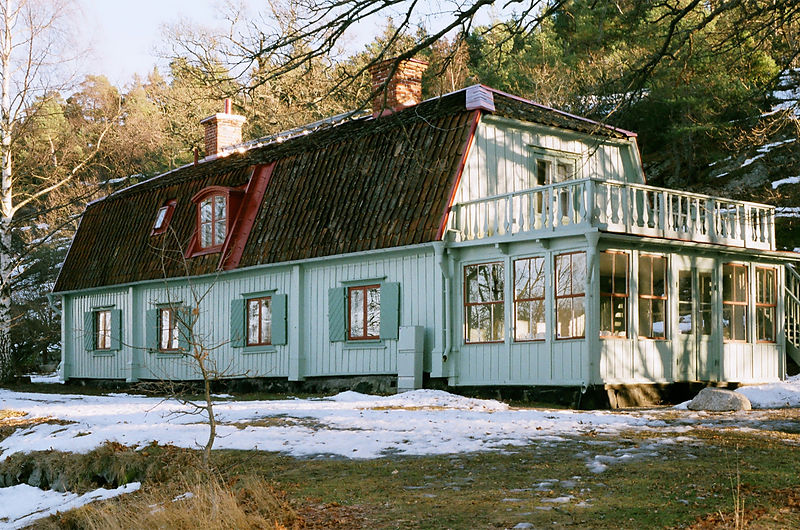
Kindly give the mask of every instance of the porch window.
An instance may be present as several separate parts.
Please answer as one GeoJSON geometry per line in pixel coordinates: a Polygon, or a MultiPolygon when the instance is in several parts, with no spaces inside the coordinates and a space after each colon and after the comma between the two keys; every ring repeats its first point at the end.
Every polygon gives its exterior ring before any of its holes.
{"type": "Polygon", "coordinates": [[[100,310],[95,312],[95,350],[111,350],[111,310],[100,310]]]}
{"type": "Polygon", "coordinates": [[[586,252],[576,252],[555,256],[556,284],[555,304],[556,308],[556,335],[558,339],[568,339],[583,338],[585,334],[585,294],[586,272],[586,252]]]}
{"type": "Polygon", "coordinates": [[[723,338],[727,341],[745,342],[747,338],[748,302],[748,281],[747,266],[740,264],[723,264],[723,338]]]}
{"type": "Polygon", "coordinates": [[[258,298],[252,298],[247,300],[247,346],[271,345],[271,297],[260,297],[258,298]]]}
{"type": "Polygon", "coordinates": [[[666,340],[666,309],[668,301],[667,288],[667,258],[662,256],[640,255],[639,260],[638,282],[639,294],[638,298],[639,306],[639,335],[642,338],[666,340]]]}
{"type": "Polygon", "coordinates": [[[768,268],[756,267],[756,302],[755,306],[756,312],[756,340],[759,342],[775,342],[776,332],[775,333],[776,291],[776,271],[772,268],[768,268]]]}
{"type": "Polygon", "coordinates": [[[349,287],[348,292],[349,327],[348,334],[348,340],[378,340],[380,336],[380,319],[381,315],[380,292],[380,285],[363,286],[349,287]]]}
{"type": "Polygon", "coordinates": [[[546,327],[545,318],[545,261],[543,257],[534,257],[514,261],[515,280],[515,341],[523,341],[544,340],[546,327]]]}
{"type": "Polygon", "coordinates": [[[628,280],[628,254],[620,252],[603,252],[599,254],[600,280],[600,337],[627,337],[628,280]]]}
{"type": "Polygon", "coordinates": [[[678,274],[678,332],[681,334],[693,334],[693,306],[692,283],[692,270],[680,270],[678,274]]]}
{"type": "Polygon", "coordinates": [[[223,195],[211,195],[200,202],[198,223],[200,247],[204,249],[220,246],[224,243],[227,232],[227,197],[223,195]]]}
{"type": "Polygon", "coordinates": [[[502,342],[504,338],[504,263],[497,262],[465,266],[464,271],[465,335],[465,343],[473,343],[502,342]]]}
{"type": "Polygon", "coordinates": [[[175,351],[179,349],[179,332],[177,315],[175,309],[170,307],[159,308],[159,350],[164,351],[175,351]]]}
{"type": "Polygon", "coordinates": [[[533,182],[531,182],[531,187],[553,184],[576,178],[576,165],[575,160],[569,159],[562,159],[552,156],[538,154],[534,156],[535,162],[534,167],[533,182]]]}

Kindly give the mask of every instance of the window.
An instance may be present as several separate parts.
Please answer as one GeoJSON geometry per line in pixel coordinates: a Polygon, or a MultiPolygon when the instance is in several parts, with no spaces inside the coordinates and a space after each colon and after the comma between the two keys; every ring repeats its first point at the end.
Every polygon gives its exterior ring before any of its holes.
{"type": "Polygon", "coordinates": [[[198,228],[199,226],[199,237],[200,247],[204,249],[223,245],[227,232],[227,198],[223,195],[212,195],[200,201],[198,228]]]}
{"type": "Polygon", "coordinates": [[[174,351],[179,349],[179,331],[177,315],[175,308],[159,308],[158,312],[159,330],[158,328],[159,344],[159,350],[164,351],[174,351]]]}
{"type": "Polygon", "coordinates": [[[563,182],[577,177],[575,160],[558,158],[551,155],[537,154],[533,156],[535,161],[534,166],[533,182],[530,183],[530,187],[541,186],[563,182]]]}
{"type": "Polygon", "coordinates": [[[738,264],[723,264],[723,339],[729,341],[739,341],[743,342],[747,340],[747,329],[748,283],[747,266],[738,264]]]}
{"type": "Polygon", "coordinates": [[[348,291],[348,305],[349,313],[348,340],[376,340],[380,338],[380,320],[381,315],[380,292],[380,285],[350,287],[348,291]]]}
{"type": "Polygon", "coordinates": [[[585,334],[585,293],[586,271],[586,256],[584,252],[557,255],[555,259],[556,277],[556,292],[555,296],[556,312],[556,335],[558,339],[566,339],[583,338],[585,334]]]}
{"type": "Polygon", "coordinates": [[[515,276],[514,280],[515,290],[515,340],[520,341],[544,340],[546,335],[545,310],[545,261],[543,257],[530,258],[515,260],[514,265],[515,276]]]}
{"type": "Polygon", "coordinates": [[[627,332],[628,278],[628,255],[621,252],[603,252],[599,254],[600,282],[600,337],[627,337],[627,332]]]}
{"type": "Polygon", "coordinates": [[[150,235],[157,235],[166,232],[174,212],[175,207],[177,203],[175,200],[170,200],[158,209],[152,231],[150,235]]]}
{"type": "Polygon", "coordinates": [[[678,330],[679,334],[689,335],[693,333],[693,307],[692,284],[692,274],[691,270],[680,270],[678,274],[678,330]]]}
{"type": "Polygon", "coordinates": [[[262,297],[247,299],[247,346],[266,345],[271,345],[272,324],[271,297],[262,297]]]}
{"type": "Polygon", "coordinates": [[[756,267],[756,302],[755,306],[756,314],[756,340],[760,342],[775,342],[776,332],[775,328],[776,296],[776,271],[772,268],[768,268],[756,267]]]}
{"type": "Polygon", "coordinates": [[[639,294],[638,298],[639,304],[639,334],[640,338],[659,339],[666,339],[666,310],[668,297],[667,292],[667,258],[662,256],[640,255],[639,260],[638,282],[639,294]]]}
{"type": "Polygon", "coordinates": [[[466,266],[464,270],[465,333],[465,343],[502,342],[504,339],[504,265],[498,262],[466,266]]]}
{"type": "Polygon", "coordinates": [[[95,350],[111,350],[111,310],[100,310],[95,312],[95,350]]]}

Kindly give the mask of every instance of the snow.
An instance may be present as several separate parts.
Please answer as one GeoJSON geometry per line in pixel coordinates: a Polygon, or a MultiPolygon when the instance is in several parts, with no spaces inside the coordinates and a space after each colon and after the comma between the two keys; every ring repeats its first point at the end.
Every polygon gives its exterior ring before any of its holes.
{"type": "Polygon", "coordinates": [[[44,384],[63,384],[63,381],[57,371],[49,374],[28,374],[28,377],[30,377],[31,383],[44,384]]]}
{"type": "Polygon", "coordinates": [[[63,512],[74,509],[95,501],[109,499],[123,494],[137,491],[140,487],[140,483],[133,482],[111,490],[102,488],[80,495],[68,492],[62,493],[51,490],[44,490],[24,484],[0,489],[0,497],[3,501],[0,505],[0,528],[5,529],[24,528],[37,520],[59,512],[63,512]]]}
{"type": "Polygon", "coordinates": [[[795,375],[782,382],[747,386],[739,388],[736,391],[746,396],[750,401],[753,408],[761,409],[770,408],[793,408],[800,407],[800,375],[795,375]]]}
{"type": "Polygon", "coordinates": [[[775,213],[776,217],[800,217],[800,207],[775,207],[775,213]]]}
{"type": "Polygon", "coordinates": [[[795,184],[800,183],[800,176],[795,176],[793,177],[789,177],[777,180],[772,182],[771,185],[773,189],[777,189],[779,186],[787,184],[795,184]]]}
{"type": "MultiPolygon", "coordinates": [[[[430,455],[493,450],[540,441],[559,441],[564,437],[587,432],[614,434],[633,428],[650,428],[664,423],[652,419],[605,411],[578,411],[515,409],[499,401],[467,398],[435,390],[418,390],[385,397],[345,392],[329,398],[291,399],[268,401],[217,401],[218,436],[214,447],[220,449],[254,449],[283,452],[295,456],[330,455],[351,458],[379,458],[389,454],[430,455]]],[[[74,423],[59,425],[43,423],[16,431],[0,443],[0,458],[16,453],[58,448],[63,451],[86,453],[109,440],[130,446],[143,446],[153,442],[195,449],[205,443],[208,431],[200,416],[188,414],[192,407],[177,401],[130,395],[96,396],[22,393],[0,390],[0,408],[26,412],[29,417],[50,417],[74,423]]]]}

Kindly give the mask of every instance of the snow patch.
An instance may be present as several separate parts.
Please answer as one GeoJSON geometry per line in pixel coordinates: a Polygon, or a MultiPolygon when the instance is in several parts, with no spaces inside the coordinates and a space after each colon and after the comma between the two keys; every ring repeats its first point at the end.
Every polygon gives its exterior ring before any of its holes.
{"type": "Polygon", "coordinates": [[[75,509],[95,501],[109,499],[120,495],[137,491],[142,485],[138,482],[133,482],[111,490],[102,488],[80,495],[69,492],[62,493],[51,490],[44,490],[24,484],[4,488],[0,488],[0,497],[3,501],[0,505],[0,527],[11,529],[23,528],[30,525],[37,520],[58,513],[75,509]]]}
{"type": "Polygon", "coordinates": [[[796,375],[782,382],[748,386],[741,387],[735,391],[744,395],[750,400],[752,407],[757,409],[774,408],[793,408],[800,407],[800,375],[796,375]]]}
{"type": "Polygon", "coordinates": [[[783,179],[776,180],[771,183],[772,189],[777,189],[779,186],[787,184],[795,184],[800,183],[800,176],[796,176],[792,177],[788,177],[783,179]]]}

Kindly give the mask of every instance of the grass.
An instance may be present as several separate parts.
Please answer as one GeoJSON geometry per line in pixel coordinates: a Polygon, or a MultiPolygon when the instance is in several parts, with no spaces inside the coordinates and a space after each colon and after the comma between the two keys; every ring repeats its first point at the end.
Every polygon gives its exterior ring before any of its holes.
{"type": "Polygon", "coordinates": [[[350,460],[322,456],[311,459],[298,459],[279,454],[250,451],[215,451],[213,481],[199,469],[197,452],[176,448],[151,446],[137,451],[111,444],[85,456],[52,452],[35,455],[14,455],[0,465],[0,472],[21,469],[32,462],[61,469],[78,491],[135,480],[144,481],[143,491],[105,502],[42,524],[76,528],[185,528],[184,512],[205,522],[204,506],[218,507],[242,528],[510,528],[525,521],[535,527],[624,528],[737,528],[748,525],[759,528],[800,528],[800,446],[735,430],[695,429],[690,442],[664,435],[657,446],[641,433],[620,437],[580,436],[558,442],[543,443],[496,452],[425,457],[392,456],[376,460],[350,460]],[[586,463],[597,455],[615,457],[625,453],[640,457],[613,461],[603,473],[590,473],[586,463]],[[174,497],[191,490],[202,506],[170,502],[174,497]],[[163,506],[166,512],[152,519],[145,513],[150,505],[163,506]],[[103,526],[102,521],[121,521],[118,526],[103,526]]]}

